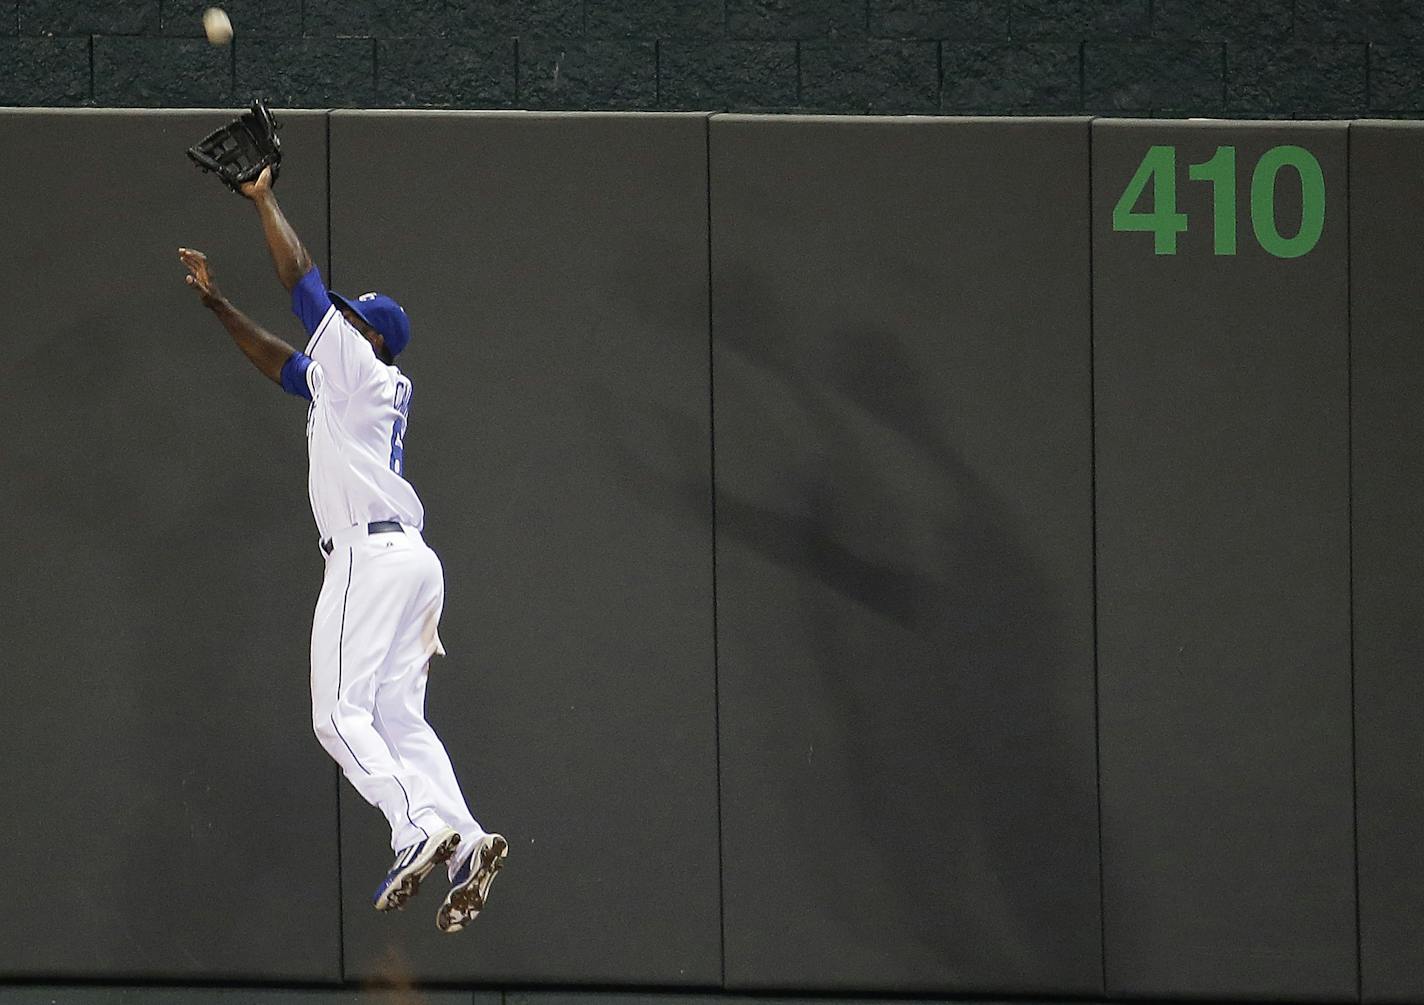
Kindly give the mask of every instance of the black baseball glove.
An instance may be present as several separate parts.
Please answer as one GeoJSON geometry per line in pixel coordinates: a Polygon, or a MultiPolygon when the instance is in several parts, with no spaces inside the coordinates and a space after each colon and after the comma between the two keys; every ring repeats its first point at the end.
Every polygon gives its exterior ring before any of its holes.
{"type": "Polygon", "coordinates": [[[254,98],[250,111],[209,135],[187,151],[188,156],[203,170],[216,173],[228,187],[238,193],[242,184],[256,180],[265,167],[272,167],[272,183],[276,182],[280,167],[281,155],[280,140],[276,134],[279,127],[264,101],[254,98]]]}

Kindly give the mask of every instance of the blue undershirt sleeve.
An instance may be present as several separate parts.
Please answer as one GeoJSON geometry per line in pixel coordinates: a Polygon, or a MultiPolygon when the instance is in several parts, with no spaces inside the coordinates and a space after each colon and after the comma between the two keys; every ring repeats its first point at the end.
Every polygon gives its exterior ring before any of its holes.
{"type": "Polygon", "coordinates": [[[314,264],[292,289],[292,311],[298,317],[309,337],[315,334],[323,319],[333,306],[318,268],[314,264]]]}
{"type": "Polygon", "coordinates": [[[294,352],[284,365],[281,371],[281,386],[287,393],[311,401],[312,397],[307,378],[307,372],[312,363],[312,358],[301,352],[294,352]]]}
{"type": "Polygon", "coordinates": [[[292,289],[292,308],[310,336],[304,354],[319,367],[312,373],[321,375],[314,381],[309,373],[306,383],[315,386],[318,393],[333,393],[339,397],[349,396],[377,379],[385,370],[372,348],[334,305],[317,268],[313,266],[292,289]]]}

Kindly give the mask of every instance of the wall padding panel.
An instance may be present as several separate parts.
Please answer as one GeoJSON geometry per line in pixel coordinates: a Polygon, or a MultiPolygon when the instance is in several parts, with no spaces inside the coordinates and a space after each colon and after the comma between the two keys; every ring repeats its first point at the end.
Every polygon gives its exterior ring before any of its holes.
{"type": "MultiPolygon", "coordinates": [[[[0,588],[7,697],[0,705],[0,758],[6,766],[6,809],[0,851],[13,879],[0,932],[0,975],[334,980],[339,958],[334,770],[311,734],[307,678],[309,615],[322,572],[305,496],[304,404],[285,397],[249,365],[183,282],[178,245],[206,250],[225,293],[277,333],[299,336],[250,205],[195,169],[182,152],[232,112],[0,111],[0,215],[6,222],[7,253],[0,260],[11,335],[4,354],[0,499],[9,529],[0,588]]],[[[319,255],[325,255],[325,131],[323,114],[286,112],[283,139],[291,155],[279,187],[284,203],[319,255]]]]}
{"type": "Polygon", "coordinates": [[[1101,984],[1093,687],[1087,121],[716,117],[712,124],[712,204],[720,712],[727,984],[731,987],[1097,993],[1101,984]]]}
{"type": "Polygon", "coordinates": [[[1420,709],[1424,707],[1424,606],[1424,537],[1420,533],[1420,499],[1424,497],[1424,292],[1418,280],[1424,264],[1424,195],[1412,170],[1424,157],[1424,128],[1417,124],[1362,122],[1350,126],[1354,618],[1362,989],[1366,1001],[1424,1000],[1424,948],[1418,921],[1424,914],[1424,878],[1418,868],[1419,849],[1424,843],[1424,764],[1420,754],[1420,709]]]}
{"type": "Polygon", "coordinates": [[[333,113],[332,134],[333,288],[353,295],[376,287],[400,299],[412,318],[413,340],[400,362],[415,386],[405,469],[427,506],[426,537],[444,562],[447,592],[441,633],[449,653],[431,672],[429,709],[480,823],[508,835],[512,850],[485,913],[457,944],[435,930],[434,915],[446,885],[437,877],[402,916],[376,915],[368,898],[391,860],[384,820],[343,783],[342,817],[347,973],[364,980],[396,970],[422,979],[713,986],[720,978],[712,590],[705,116],[628,115],[333,113]]]}
{"type": "MultiPolygon", "coordinates": [[[[1109,994],[1350,998],[1356,986],[1353,858],[1349,604],[1346,125],[1158,123],[1100,120],[1094,124],[1093,157],[1098,617],[1106,963],[1109,994]],[[1153,146],[1175,150],[1176,210],[1187,217],[1175,254],[1155,254],[1153,234],[1113,230],[1114,208],[1153,146]],[[1323,229],[1312,251],[1289,259],[1267,253],[1256,232],[1296,237],[1303,221],[1302,172],[1287,167],[1275,175],[1273,211],[1269,185],[1254,181],[1282,147],[1303,148],[1319,166],[1325,194],[1323,229]],[[1234,150],[1236,183],[1190,181],[1189,165],[1206,163],[1224,147],[1234,150]],[[1214,228],[1213,191],[1219,208],[1235,193],[1237,254],[1216,254],[1229,214],[1214,228]]],[[[1135,210],[1150,211],[1155,187],[1149,183],[1135,210]]],[[[1155,208],[1167,212],[1164,180],[1155,208]]]]}

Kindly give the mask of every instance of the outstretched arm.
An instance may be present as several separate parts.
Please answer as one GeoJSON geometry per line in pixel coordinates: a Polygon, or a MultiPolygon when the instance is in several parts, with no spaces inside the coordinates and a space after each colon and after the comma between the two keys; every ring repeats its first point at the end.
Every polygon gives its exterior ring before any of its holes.
{"type": "Polygon", "coordinates": [[[271,167],[265,168],[257,180],[240,186],[242,194],[254,202],[258,210],[266,242],[281,282],[290,291],[313,266],[311,258],[282,212],[271,186],[271,167]]]}
{"type": "Polygon", "coordinates": [[[186,283],[198,292],[202,301],[222,323],[235,343],[259,371],[276,383],[284,387],[282,370],[297,352],[292,347],[256,324],[223,297],[214,280],[203,252],[180,247],[179,256],[189,273],[185,278],[186,283]]]}

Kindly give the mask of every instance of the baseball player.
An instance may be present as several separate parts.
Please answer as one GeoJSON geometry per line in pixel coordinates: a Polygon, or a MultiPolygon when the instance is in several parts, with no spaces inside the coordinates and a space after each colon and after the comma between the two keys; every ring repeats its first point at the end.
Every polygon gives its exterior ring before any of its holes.
{"type": "Polygon", "coordinates": [[[503,836],[485,833],[468,810],[446,750],[423,716],[429,660],[443,651],[436,631],[444,596],[442,564],[422,538],[423,506],[404,476],[404,441],[411,401],[411,380],[393,364],[411,337],[405,311],[388,296],[369,292],[352,301],[327,290],[317,268],[282,212],[272,190],[270,168],[240,190],[255,204],[276,271],[310,340],[300,352],[258,326],[222,296],[203,253],[179,248],[186,279],[255,367],[289,393],[308,400],[309,493],[326,565],[311,635],[311,694],[314,733],[362,797],[386,814],[397,858],[372,897],[380,911],[402,907],[436,865],[446,863],[452,886],[436,916],[442,932],[457,932],[477,916],[509,848],[503,836]]]}

